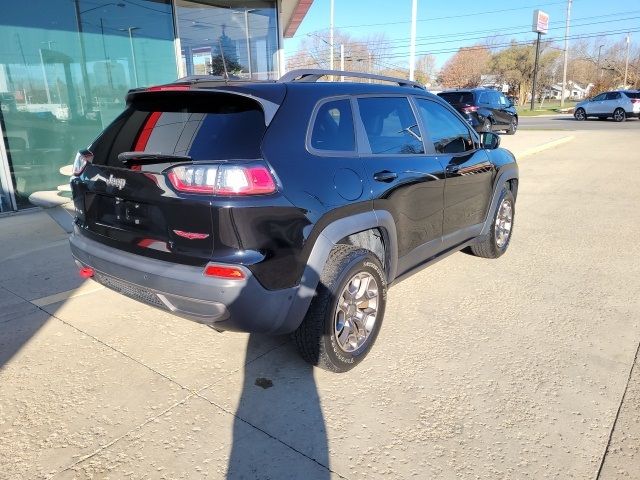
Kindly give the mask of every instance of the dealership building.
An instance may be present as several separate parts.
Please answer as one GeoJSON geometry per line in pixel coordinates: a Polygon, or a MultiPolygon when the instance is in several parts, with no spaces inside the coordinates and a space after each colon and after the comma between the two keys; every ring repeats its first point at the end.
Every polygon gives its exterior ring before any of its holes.
{"type": "Polygon", "coordinates": [[[59,169],[71,163],[76,151],[88,145],[124,108],[124,99],[128,89],[164,83],[189,75],[222,75],[225,69],[238,77],[257,79],[277,79],[284,71],[283,38],[293,36],[313,0],[24,0],[6,2],[0,15],[0,166],[0,214],[32,206],[28,198],[34,192],[55,190],[69,181],[59,169]]]}

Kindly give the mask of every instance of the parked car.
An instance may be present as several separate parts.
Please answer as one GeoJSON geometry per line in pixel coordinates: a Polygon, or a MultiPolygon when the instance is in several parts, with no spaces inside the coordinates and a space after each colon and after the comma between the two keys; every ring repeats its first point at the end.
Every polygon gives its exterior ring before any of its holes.
{"type": "Polygon", "coordinates": [[[350,82],[313,82],[328,72],[292,71],[276,82],[225,82],[199,77],[128,93],[126,110],[85,150],[77,154],[71,184],[77,215],[69,243],[82,275],[133,298],[216,329],[275,334],[291,333],[304,359],[332,371],[347,371],[361,361],[372,347],[384,318],[388,286],[456,251],[466,249],[479,257],[498,258],[507,250],[512,234],[519,173],[514,155],[499,147],[500,137],[490,132],[478,135],[449,104],[411,82],[375,76],[371,78],[396,82],[399,86],[350,82]]]}
{"type": "Polygon", "coordinates": [[[502,131],[513,136],[517,130],[518,124],[518,115],[513,103],[503,94],[495,90],[486,88],[475,88],[471,89],[460,89],[441,92],[437,94],[452,105],[472,126],[478,132],[485,132],[502,131]]]}
{"type": "Polygon", "coordinates": [[[590,99],[585,100],[577,104],[574,111],[574,118],[580,121],[585,120],[589,117],[596,117],[600,119],[612,118],[617,122],[622,122],[631,117],[640,117],[640,92],[629,90],[618,90],[616,91],[604,92],[590,99]]]}

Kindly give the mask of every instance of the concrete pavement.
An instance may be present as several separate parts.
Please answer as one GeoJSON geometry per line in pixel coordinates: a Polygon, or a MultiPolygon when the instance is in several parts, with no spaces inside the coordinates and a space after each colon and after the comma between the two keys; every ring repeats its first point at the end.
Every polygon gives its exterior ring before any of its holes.
{"type": "MultiPolygon", "coordinates": [[[[640,139],[621,130],[598,135],[576,132],[574,140],[523,159],[514,238],[507,254],[494,262],[458,253],[391,288],[384,326],[370,357],[353,371],[340,375],[312,369],[299,359],[287,338],[216,332],[143,305],[101,288],[81,287],[62,234],[42,212],[0,219],[0,348],[0,478],[398,478],[597,478],[635,478],[638,462],[640,373],[632,368],[640,339],[640,276],[637,205],[640,195],[640,174],[636,167],[640,139]],[[624,175],[612,178],[611,161],[624,175]]],[[[516,152],[536,147],[528,131],[502,140],[516,152]]]]}

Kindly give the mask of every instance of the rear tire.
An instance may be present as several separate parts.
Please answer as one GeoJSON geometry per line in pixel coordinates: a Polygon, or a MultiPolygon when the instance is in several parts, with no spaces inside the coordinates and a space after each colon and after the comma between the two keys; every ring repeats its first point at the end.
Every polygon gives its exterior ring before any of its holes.
{"type": "Polygon", "coordinates": [[[381,327],[386,304],[387,284],[380,261],[371,251],[348,245],[336,245],[332,250],[322,272],[316,294],[302,323],[292,335],[295,343],[301,355],[308,363],[333,372],[344,372],[350,370],[363,360],[373,345],[381,327]]]}
{"type": "Polygon", "coordinates": [[[624,122],[626,119],[626,112],[621,108],[616,108],[613,113],[613,117],[614,121],[619,122],[624,122]]]}
{"type": "Polygon", "coordinates": [[[587,119],[586,112],[583,108],[579,108],[575,110],[574,114],[574,118],[579,121],[583,121],[587,119]]]}
{"type": "Polygon", "coordinates": [[[486,258],[497,258],[505,253],[509,245],[513,230],[513,225],[515,213],[515,200],[510,189],[505,185],[500,195],[496,209],[493,213],[491,227],[487,235],[478,238],[479,242],[470,246],[471,253],[476,256],[486,258]]]}

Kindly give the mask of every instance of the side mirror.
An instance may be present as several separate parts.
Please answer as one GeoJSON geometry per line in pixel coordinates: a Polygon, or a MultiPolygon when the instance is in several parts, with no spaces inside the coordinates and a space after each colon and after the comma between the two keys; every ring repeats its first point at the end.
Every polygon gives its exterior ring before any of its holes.
{"type": "Polygon", "coordinates": [[[500,136],[495,133],[491,132],[482,132],[480,135],[481,142],[481,146],[486,149],[497,149],[499,146],[501,141],[500,136]]]}

